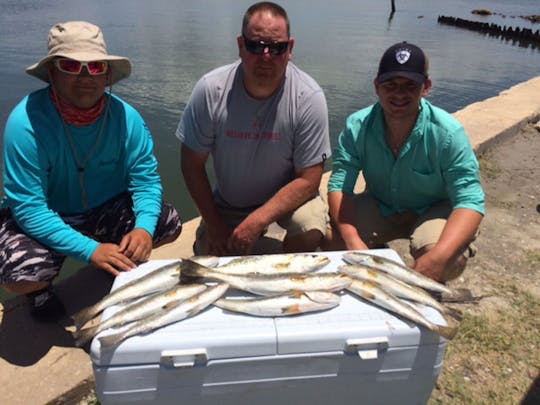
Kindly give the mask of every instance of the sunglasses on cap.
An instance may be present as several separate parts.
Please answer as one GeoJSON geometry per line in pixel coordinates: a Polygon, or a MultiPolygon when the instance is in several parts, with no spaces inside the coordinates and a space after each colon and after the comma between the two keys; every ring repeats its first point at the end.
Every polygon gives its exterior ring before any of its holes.
{"type": "Polygon", "coordinates": [[[77,75],[81,73],[83,65],[87,68],[88,73],[91,75],[101,75],[106,73],[108,69],[108,63],[105,61],[97,61],[81,62],[76,60],[64,58],[58,58],[53,61],[58,70],[64,73],[73,75],[77,75]]]}
{"type": "Polygon", "coordinates": [[[259,55],[264,55],[267,48],[268,50],[268,55],[274,56],[281,55],[287,51],[289,45],[289,41],[285,41],[281,42],[275,41],[249,40],[244,34],[243,37],[244,43],[248,52],[252,54],[259,55]]]}

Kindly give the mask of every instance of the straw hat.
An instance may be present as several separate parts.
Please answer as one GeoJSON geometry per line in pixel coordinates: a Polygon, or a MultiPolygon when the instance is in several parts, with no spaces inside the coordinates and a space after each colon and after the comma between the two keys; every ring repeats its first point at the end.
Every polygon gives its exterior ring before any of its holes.
{"type": "Polygon", "coordinates": [[[108,61],[111,72],[111,85],[130,75],[131,71],[131,64],[128,58],[108,54],[101,29],[97,26],[87,22],[81,21],[72,21],[54,25],[49,32],[48,41],[48,55],[37,63],[27,68],[25,72],[49,83],[48,65],[51,60],[57,57],[63,57],[72,59],[83,62],[99,60],[108,61]]]}

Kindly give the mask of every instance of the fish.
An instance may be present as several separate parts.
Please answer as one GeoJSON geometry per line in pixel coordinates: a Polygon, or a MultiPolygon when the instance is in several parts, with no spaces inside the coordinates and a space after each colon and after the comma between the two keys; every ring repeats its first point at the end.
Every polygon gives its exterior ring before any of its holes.
{"type": "Polygon", "coordinates": [[[230,311],[244,313],[256,316],[267,316],[271,317],[295,315],[304,313],[324,310],[332,308],[339,305],[341,298],[338,294],[324,291],[310,291],[306,292],[294,291],[287,294],[265,297],[221,298],[214,303],[215,306],[230,311]]]}
{"type": "Polygon", "coordinates": [[[190,263],[183,267],[181,277],[183,282],[187,282],[189,278],[201,278],[224,282],[230,284],[232,287],[258,295],[268,296],[286,293],[293,291],[312,291],[316,290],[329,291],[336,291],[341,290],[350,284],[350,277],[346,275],[333,272],[313,273],[292,273],[264,274],[250,273],[243,275],[224,273],[187,260],[190,263]]]}
{"type": "Polygon", "coordinates": [[[350,264],[338,266],[338,272],[346,274],[353,278],[376,283],[382,288],[398,297],[414,301],[431,307],[437,309],[440,313],[449,315],[461,319],[462,314],[457,310],[450,308],[444,306],[423,289],[408,284],[382,271],[369,266],[365,266],[360,264],[350,264]]]}
{"type": "MultiPolygon", "coordinates": [[[[113,305],[126,302],[133,299],[170,288],[179,283],[181,270],[184,260],[176,260],[162,266],[143,276],[130,281],[108,294],[96,303],[83,309],[72,316],[76,329],[79,329],[92,319],[99,314],[106,308],[113,305]]],[[[211,265],[217,263],[215,259],[220,260],[215,256],[193,256],[191,262],[198,262],[211,265]]]]}
{"type": "Polygon", "coordinates": [[[322,255],[303,253],[305,254],[273,254],[245,256],[233,259],[227,263],[219,266],[214,269],[233,274],[260,273],[263,274],[271,274],[287,272],[312,272],[320,269],[330,263],[330,259],[326,256],[322,255]]]}
{"type": "Polygon", "coordinates": [[[376,283],[369,281],[365,281],[353,278],[351,283],[347,290],[357,295],[365,300],[385,309],[391,312],[399,315],[417,324],[419,324],[449,340],[453,339],[458,330],[457,326],[445,326],[436,324],[428,320],[417,310],[412,306],[380,288],[376,283]]]}
{"type": "Polygon", "coordinates": [[[352,264],[360,264],[373,267],[382,271],[409,284],[412,284],[428,290],[444,293],[451,294],[452,290],[444,285],[418,272],[413,269],[398,262],[387,258],[357,251],[353,251],[349,252],[345,252],[342,256],[345,262],[352,264]]]}
{"type": "Polygon", "coordinates": [[[179,303],[205,290],[207,286],[203,284],[198,284],[182,285],[179,284],[169,289],[129,304],[108,318],[99,323],[98,325],[76,331],[73,334],[76,346],[80,347],[100,332],[107,329],[119,327],[131,322],[139,320],[154,313],[164,307],[173,303],[179,303]]]}
{"type": "Polygon", "coordinates": [[[97,337],[102,347],[107,347],[116,346],[128,338],[137,335],[146,335],[160,328],[193,316],[199,313],[224,295],[229,287],[228,283],[219,283],[209,287],[200,293],[180,303],[172,303],[163,307],[163,309],[150,316],[135,322],[125,330],[97,337]]]}

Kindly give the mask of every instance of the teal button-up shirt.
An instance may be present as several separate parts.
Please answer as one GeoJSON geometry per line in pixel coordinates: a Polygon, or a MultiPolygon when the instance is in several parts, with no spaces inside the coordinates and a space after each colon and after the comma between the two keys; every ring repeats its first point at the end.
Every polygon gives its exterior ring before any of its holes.
{"type": "Polygon", "coordinates": [[[328,192],[337,191],[352,194],[358,175],[362,171],[368,191],[378,200],[382,214],[386,216],[405,211],[414,211],[420,215],[438,201],[449,200],[454,208],[468,208],[485,215],[484,196],[479,177],[479,166],[463,126],[447,112],[422,99],[418,118],[411,134],[396,160],[386,143],[384,117],[382,106],[378,103],[350,115],[340,136],[333,154],[333,168],[328,187],[328,192]]]}

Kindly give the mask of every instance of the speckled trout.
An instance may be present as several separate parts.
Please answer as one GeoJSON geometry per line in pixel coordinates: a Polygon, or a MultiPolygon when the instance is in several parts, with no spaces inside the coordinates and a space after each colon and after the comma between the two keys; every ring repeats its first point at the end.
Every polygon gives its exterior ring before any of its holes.
{"type": "Polygon", "coordinates": [[[382,271],[409,284],[412,284],[429,290],[451,294],[452,290],[444,285],[396,261],[367,253],[355,251],[351,251],[342,254],[344,261],[351,264],[360,264],[373,267],[382,271]]]}
{"type": "MultiPolygon", "coordinates": [[[[149,294],[168,289],[179,283],[180,278],[181,268],[184,262],[183,260],[177,260],[162,266],[143,276],[129,282],[114,290],[95,304],[84,309],[72,316],[77,329],[79,329],[85,324],[103,311],[107,307],[139,298],[149,294]]],[[[207,265],[215,265],[219,259],[215,256],[194,256],[191,260],[207,265]]]]}
{"type": "Polygon", "coordinates": [[[458,311],[444,306],[423,289],[408,284],[382,271],[369,266],[365,266],[360,264],[350,264],[338,266],[338,271],[360,280],[369,281],[376,283],[382,288],[398,297],[403,298],[432,307],[444,314],[448,314],[458,318],[461,314],[458,311]]]}
{"type": "Polygon", "coordinates": [[[454,337],[457,331],[457,327],[444,326],[433,323],[428,320],[417,310],[412,306],[400,300],[392,294],[385,291],[376,284],[370,281],[364,281],[357,279],[352,279],[351,285],[347,289],[365,300],[423,326],[436,333],[450,340],[454,337]]]}
{"type": "Polygon", "coordinates": [[[120,332],[106,335],[97,338],[102,346],[115,346],[131,336],[148,334],[157,329],[193,316],[197,314],[220,298],[227,290],[229,286],[225,283],[219,283],[219,284],[209,287],[202,292],[180,303],[173,303],[164,307],[161,311],[135,322],[125,330],[120,332]]]}
{"type": "Polygon", "coordinates": [[[313,291],[317,290],[326,291],[335,291],[342,290],[350,284],[350,277],[344,274],[333,273],[290,273],[268,274],[250,273],[242,275],[232,274],[221,272],[201,265],[192,261],[186,260],[186,264],[182,270],[182,282],[189,282],[189,278],[201,278],[225,282],[238,289],[260,295],[268,296],[282,294],[294,291],[313,291]]]}
{"type": "Polygon", "coordinates": [[[328,257],[323,255],[311,254],[306,253],[304,254],[275,254],[246,256],[233,259],[227,263],[214,268],[219,271],[223,271],[232,274],[241,274],[252,273],[271,274],[289,272],[312,272],[318,270],[327,265],[330,261],[328,257]]]}
{"type": "Polygon", "coordinates": [[[76,345],[80,347],[100,332],[107,329],[122,326],[128,323],[136,321],[153,314],[167,306],[181,302],[203,291],[207,288],[205,284],[198,284],[182,285],[179,284],[169,289],[139,300],[124,307],[110,317],[101,321],[98,325],[78,331],[74,331],[73,335],[76,340],[76,345]]]}
{"type": "Polygon", "coordinates": [[[317,291],[300,292],[298,291],[287,294],[268,297],[263,297],[221,298],[214,303],[215,306],[231,311],[249,314],[256,316],[270,317],[287,316],[330,309],[340,304],[340,296],[331,292],[317,291]]]}

